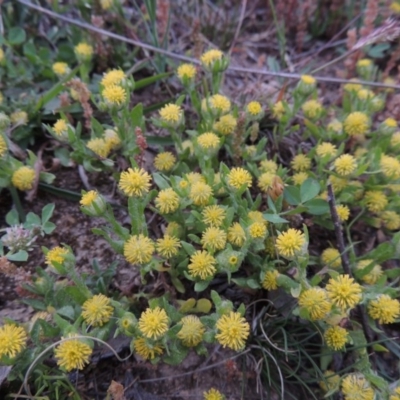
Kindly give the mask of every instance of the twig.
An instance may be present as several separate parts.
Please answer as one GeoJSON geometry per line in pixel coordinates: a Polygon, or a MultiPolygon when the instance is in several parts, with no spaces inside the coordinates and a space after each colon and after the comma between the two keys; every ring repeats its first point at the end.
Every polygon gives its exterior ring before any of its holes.
{"type": "Polygon", "coordinates": [[[237,40],[239,36],[240,32],[243,22],[245,15],[247,4],[247,0],[242,0],[241,12],[239,17],[239,21],[237,25],[235,34],[232,40],[230,48],[228,54],[232,54],[231,53],[237,40]]]}

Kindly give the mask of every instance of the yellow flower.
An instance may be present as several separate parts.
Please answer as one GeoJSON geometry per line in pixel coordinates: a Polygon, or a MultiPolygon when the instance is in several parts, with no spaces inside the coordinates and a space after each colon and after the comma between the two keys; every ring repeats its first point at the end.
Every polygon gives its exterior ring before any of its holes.
{"type": "Polygon", "coordinates": [[[22,166],[15,171],[13,172],[11,180],[12,184],[18,189],[22,191],[32,190],[36,176],[34,169],[30,167],[26,166],[22,166]]]}
{"type": "Polygon", "coordinates": [[[275,177],[275,174],[270,172],[263,172],[258,179],[258,186],[263,192],[267,193],[268,191],[273,185],[275,177]]]}
{"type": "Polygon", "coordinates": [[[390,230],[396,230],[400,229],[400,215],[393,211],[385,211],[380,214],[380,217],[385,227],[390,230]]]}
{"type": "Polygon", "coordinates": [[[96,190],[92,190],[82,195],[80,202],[80,205],[83,206],[90,206],[95,202],[98,197],[99,196],[97,191],[96,190]]]}
{"type": "Polygon", "coordinates": [[[316,83],[316,82],[315,78],[310,75],[302,75],[301,78],[300,78],[302,82],[308,85],[312,85],[316,83]]]}
{"type": "Polygon", "coordinates": [[[351,91],[357,92],[362,89],[362,85],[356,82],[360,81],[359,80],[355,78],[352,78],[351,81],[355,82],[353,83],[348,83],[344,85],[344,89],[349,92],[353,92],[351,91]]]}
{"type": "Polygon", "coordinates": [[[327,294],[325,290],[318,287],[313,287],[302,292],[299,298],[299,306],[307,310],[310,316],[311,320],[319,320],[325,317],[325,316],[331,309],[331,304],[327,298],[327,294]]]}
{"type": "Polygon", "coordinates": [[[206,206],[209,201],[212,195],[212,189],[210,186],[203,182],[199,181],[192,184],[189,196],[195,205],[200,206],[206,206]]]}
{"type": "Polygon", "coordinates": [[[46,264],[52,266],[54,261],[55,262],[59,264],[63,264],[67,255],[68,255],[69,251],[68,249],[57,246],[48,251],[47,256],[46,254],[45,260],[46,264]]]}
{"type": "Polygon", "coordinates": [[[114,0],[100,0],[100,5],[102,9],[102,10],[106,10],[110,9],[114,2],[114,0]]]}
{"type": "Polygon", "coordinates": [[[54,132],[57,136],[62,136],[66,134],[68,129],[68,127],[67,122],[63,119],[58,119],[55,123],[52,128],[54,132]]]}
{"type": "Polygon", "coordinates": [[[122,70],[118,69],[113,69],[108,72],[104,74],[102,79],[100,83],[104,87],[117,85],[119,86],[123,84],[126,78],[125,74],[122,70]]]}
{"type": "MultiPolygon", "coordinates": [[[[400,386],[399,386],[395,388],[389,398],[389,400],[400,400],[400,386]]],[[[399,6],[399,13],[400,11],[400,4],[399,6]]]]}
{"type": "Polygon", "coordinates": [[[267,221],[264,218],[262,212],[256,210],[254,211],[249,211],[247,215],[249,219],[253,222],[261,222],[267,225],[267,221]]]}
{"type": "Polygon", "coordinates": [[[304,114],[306,118],[314,119],[318,118],[321,114],[323,109],[322,104],[316,100],[308,100],[302,105],[302,109],[304,114]]]}
{"type": "Polygon", "coordinates": [[[296,185],[300,186],[303,182],[309,178],[309,176],[307,172],[298,172],[292,176],[293,183],[296,185]]]}
{"type": "Polygon", "coordinates": [[[222,230],[216,227],[210,226],[212,227],[209,227],[203,232],[201,242],[204,248],[210,249],[215,251],[216,250],[221,250],[225,247],[227,235],[226,235],[225,231],[222,230]]]}
{"type": "Polygon", "coordinates": [[[228,184],[233,187],[237,189],[241,188],[243,185],[247,188],[250,188],[252,184],[252,178],[249,172],[246,170],[242,168],[233,168],[228,175],[228,184]]]}
{"type": "Polygon", "coordinates": [[[163,354],[163,348],[161,345],[157,344],[153,344],[147,343],[145,339],[143,338],[138,338],[134,340],[133,345],[135,351],[139,356],[145,360],[153,360],[155,357],[163,354]]]}
{"type": "Polygon", "coordinates": [[[266,234],[266,226],[264,222],[253,222],[249,227],[249,235],[254,239],[260,238],[264,238],[266,234]]]}
{"type": "Polygon", "coordinates": [[[337,150],[336,146],[331,143],[327,142],[321,142],[316,148],[316,154],[320,157],[326,157],[333,158],[335,155],[336,157],[337,150]]]}
{"type": "Polygon", "coordinates": [[[118,134],[115,130],[111,129],[106,129],[104,133],[104,139],[110,150],[115,150],[119,148],[121,144],[121,140],[118,135],[118,134]]]}
{"type": "Polygon", "coordinates": [[[228,135],[232,134],[235,130],[237,126],[237,119],[230,114],[228,114],[220,117],[219,121],[217,121],[214,125],[214,129],[219,133],[224,135],[228,135]]]}
{"type": "Polygon", "coordinates": [[[218,94],[216,94],[212,96],[208,99],[209,108],[214,109],[219,112],[225,114],[229,112],[231,107],[231,103],[229,99],[225,96],[218,94]]]}
{"type": "Polygon", "coordinates": [[[154,160],[154,165],[157,170],[162,171],[169,171],[173,168],[176,163],[176,157],[170,152],[162,152],[157,155],[154,160]]]}
{"type": "Polygon", "coordinates": [[[260,163],[259,168],[262,172],[266,173],[267,172],[274,174],[277,172],[278,168],[278,166],[276,162],[272,160],[262,160],[260,163]]]}
{"type": "Polygon", "coordinates": [[[349,183],[350,182],[346,179],[341,178],[334,176],[332,176],[329,178],[332,185],[332,187],[335,193],[337,193],[341,191],[347,187],[349,183]]]}
{"type": "Polygon", "coordinates": [[[75,46],[74,50],[76,55],[78,59],[83,60],[89,60],[92,56],[94,51],[92,46],[84,42],[82,42],[75,46]]]}
{"type": "Polygon", "coordinates": [[[279,234],[276,240],[276,246],[279,253],[281,255],[284,257],[292,257],[302,250],[302,247],[306,244],[306,240],[304,235],[301,231],[291,228],[284,232],[279,234]]]}
{"type": "Polygon", "coordinates": [[[90,299],[84,302],[82,306],[82,316],[87,323],[95,327],[102,326],[109,321],[113,313],[114,309],[111,305],[111,300],[107,297],[101,294],[94,296],[90,299]]]}
{"type": "Polygon", "coordinates": [[[195,77],[196,73],[196,69],[194,65],[190,64],[183,64],[179,66],[177,70],[177,74],[178,78],[182,81],[186,79],[187,80],[193,79],[195,77]]]}
{"type": "Polygon", "coordinates": [[[380,324],[386,324],[395,322],[396,318],[400,317],[400,302],[396,299],[392,299],[389,295],[382,294],[376,299],[369,302],[368,307],[368,312],[371,318],[378,320],[380,324]]]}
{"type": "Polygon", "coordinates": [[[393,157],[385,155],[382,155],[380,162],[380,166],[384,175],[389,178],[395,179],[399,179],[400,177],[400,164],[399,160],[393,157]]]}
{"type": "Polygon", "coordinates": [[[377,213],[383,211],[387,205],[388,204],[388,200],[386,196],[383,192],[379,191],[367,191],[364,196],[364,200],[367,207],[369,211],[377,213]]]}
{"type": "Polygon", "coordinates": [[[261,114],[262,112],[263,111],[260,103],[256,101],[252,101],[247,105],[246,109],[249,114],[253,116],[257,116],[261,114]]]}
{"type": "Polygon", "coordinates": [[[246,339],[249,337],[250,327],[247,321],[239,314],[241,313],[231,311],[228,315],[224,315],[220,317],[216,324],[216,327],[219,332],[215,337],[218,341],[224,348],[228,347],[236,351],[238,351],[244,348],[246,339]]]}
{"type": "Polygon", "coordinates": [[[350,209],[345,205],[337,205],[336,207],[336,211],[340,221],[343,222],[347,221],[349,219],[350,213],[350,209]]]}
{"type": "Polygon", "coordinates": [[[262,282],[262,287],[267,290],[276,290],[278,287],[277,279],[279,276],[279,274],[277,270],[271,270],[266,272],[264,278],[262,282]]]}
{"type": "Polygon", "coordinates": [[[273,105],[271,111],[272,111],[272,115],[275,119],[280,120],[283,116],[286,110],[282,101],[279,101],[273,105]]]}
{"type": "Polygon", "coordinates": [[[115,105],[119,106],[126,102],[127,98],[127,94],[125,89],[123,87],[116,85],[107,85],[103,90],[101,94],[107,104],[111,105],[115,105]]]}
{"type": "Polygon", "coordinates": [[[106,158],[109,154],[110,150],[110,148],[108,144],[104,139],[100,138],[93,138],[87,142],[87,147],[97,155],[102,158],[106,158]]]}
{"type": "Polygon", "coordinates": [[[64,339],[66,340],[57,346],[54,353],[57,360],[57,364],[68,372],[74,369],[83,369],[85,365],[89,363],[89,359],[92,352],[91,347],[87,344],[77,339],[64,339]]]}
{"type": "Polygon", "coordinates": [[[375,264],[371,271],[365,275],[360,278],[362,281],[368,284],[372,285],[376,283],[378,279],[382,276],[383,272],[382,271],[382,267],[378,264],[376,264],[375,263],[374,260],[370,259],[360,260],[356,265],[356,270],[362,270],[367,267],[371,265],[371,264],[375,264]]]}
{"type": "Polygon", "coordinates": [[[291,164],[293,170],[296,171],[306,171],[310,169],[311,165],[311,161],[306,155],[302,154],[298,154],[292,159],[291,164]]]}
{"type": "Polygon", "coordinates": [[[13,124],[18,125],[26,125],[28,121],[28,115],[25,111],[17,110],[10,115],[10,120],[13,124]]]}
{"type": "Polygon", "coordinates": [[[355,159],[352,155],[348,154],[344,154],[335,160],[334,163],[335,170],[339,175],[343,176],[347,176],[354,172],[354,171],[357,167],[357,163],[355,159]]]}
{"type": "Polygon", "coordinates": [[[326,287],[327,292],[329,297],[333,304],[340,308],[343,311],[354,308],[361,300],[362,296],[362,287],[358,283],[354,282],[353,278],[346,274],[347,275],[339,275],[338,277],[330,279],[326,287]]]}
{"type": "Polygon", "coordinates": [[[228,261],[230,265],[234,266],[236,265],[238,261],[238,257],[234,255],[233,255],[231,256],[230,256],[228,261]]]}
{"type": "Polygon", "coordinates": [[[141,332],[146,338],[153,339],[158,339],[165,335],[168,329],[169,323],[168,317],[166,311],[159,307],[153,309],[147,308],[147,310],[142,313],[139,322],[139,328],[141,332]]]}
{"type": "Polygon", "coordinates": [[[397,128],[398,126],[397,121],[393,118],[388,118],[386,119],[381,123],[387,127],[392,128],[397,128]]]}
{"type": "Polygon", "coordinates": [[[364,135],[368,131],[370,124],[369,118],[365,113],[361,112],[353,112],[346,117],[343,124],[345,133],[351,136],[356,135],[364,135]]]}
{"type": "Polygon", "coordinates": [[[204,279],[208,279],[213,277],[216,272],[216,268],[215,267],[216,261],[214,257],[206,251],[197,251],[191,255],[190,262],[188,266],[189,274],[193,277],[199,277],[204,280],[204,279]]]}
{"type": "Polygon", "coordinates": [[[0,133],[0,158],[2,158],[6,153],[8,149],[7,144],[3,136],[0,133]]]}
{"type": "Polygon", "coordinates": [[[342,132],[343,126],[343,125],[339,120],[335,119],[334,118],[327,126],[327,130],[330,131],[335,132],[333,133],[339,134],[342,132]]]}
{"type": "Polygon", "coordinates": [[[131,236],[124,244],[124,255],[127,261],[133,264],[144,264],[149,262],[152,258],[153,253],[155,249],[153,241],[147,237],[142,234],[131,236]]]}
{"type": "Polygon", "coordinates": [[[361,100],[368,100],[373,98],[374,97],[374,93],[370,90],[366,89],[362,89],[357,92],[357,97],[361,100]]]}
{"type": "Polygon", "coordinates": [[[192,172],[185,175],[185,179],[192,185],[195,183],[199,182],[206,183],[205,177],[199,173],[196,172],[192,172]]]}
{"type": "Polygon", "coordinates": [[[180,240],[175,237],[167,234],[164,237],[157,240],[157,245],[156,247],[158,252],[161,256],[166,258],[168,259],[178,254],[179,249],[181,246],[180,240]]]}
{"type": "Polygon", "coordinates": [[[309,75],[302,75],[296,87],[296,88],[302,95],[306,96],[312,93],[316,87],[316,79],[309,75]]]}
{"type": "Polygon", "coordinates": [[[165,235],[168,235],[173,236],[178,238],[181,236],[182,232],[182,226],[177,223],[173,221],[169,223],[165,231],[165,235]]]}
{"type": "Polygon", "coordinates": [[[203,392],[204,400],[224,400],[225,398],[217,389],[213,388],[212,388],[207,392],[203,392]]]}
{"type": "Polygon", "coordinates": [[[369,67],[374,64],[372,64],[372,60],[366,58],[358,60],[356,66],[359,67],[369,67]]]}
{"type": "Polygon", "coordinates": [[[25,346],[27,341],[27,336],[26,332],[22,327],[12,324],[5,324],[0,329],[0,358],[6,356],[10,358],[14,358],[17,354],[21,352],[25,346]]]}
{"type": "Polygon", "coordinates": [[[61,77],[69,73],[70,71],[70,70],[67,63],[63,62],[57,62],[52,65],[52,69],[55,74],[60,77],[61,77]]]}
{"type": "Polygon", "coordinates": [[[242,246],[246,239],[246,234],[244,230],[241,225],[237,222],[236,222],[232,224],[232,225],[228,230],[227,238],[230,243],[240,247],[242,246]]]}
{"type": "Polygon", "coordinates": [[[175,126],[178,125],[182,118],[183,114],[182,110],[178,105],[171,103],[166,105],[158,112],[162,121],[172,124],[175,126]]]}
{"type": "Polygon", "coordinates": [[[189,315],[181,319],[182,326],[181,330],[177,333],[177,337],[182,340],[183,345],[189,347],[194,347],[201,343],[205,329],[205,327],[197,316],[189,315]]]}
{"type": "Polygon", "coordinates": [[[397,132],[392,135],[390,143],[392,147],[396,147],[400,145],[400,132],[397,132]]]}
{"type": "Polygon", "coordinates": [[[372,400],[375,398],[375,394],[369,383],[362,374],[356,373],[354,374],[350,374],[343,379],[341,386],[344,397],[345,400],[372,400]]]}
{"type": "Polygon", "coordinates": [[[390,7],[389,7],[391,11],[397,14],[400,14],[400,3],[398,3],[395,1],[393,1],[390,5],[390,7]]]}
{"type": "Polygon", "coordinates": [[[340,379],[339,375],[335,374],[335,372],[330,370],[326,370],[324,373],[324,380],[320,381],[319,384],[322,390],[326,392],[336,389],[339,385],[340,379]]]}
{"type": "Polygon", "coordinates": [[[336,351],[343,349],[348,340],[348,331],[345,329],[339,326],[332,326],[325,331],[324,336],[326,343],[328,347],[333,349],[336,351]]]}
{"type": "Polygon", "coordinates": [[[211,132],[207,132],[198,136],[197,141],[200,147],[204,149],[217,149],[220,144],[220,140],[217,135],[211,132]]]}
{"type": "Polygon", "coordinates": [[[221,226],[225,218],[226,214],[225,210],[223,207],[216,205],[212,205],[204,208],[203,212],[202,210],[203,221],[206,225],[210,225],[216,227],[217,227],[221,226]]]}
{"type": "Polygon", "coordinates": [[[3,49],[1,47],[0,50],[0,64],[4,63],[5,59],[5,54],[3,49]]]}
{"type": "Polygon", "coordinates": [[[223,53],[219,50],[215,49],[211,49],[201,55],[200,60],[203,65],[207,68],[211,68],[214,63],[218,60],[222,60],[223,56],[223,53]]]}
{"type": "Polygon", "coordinates": [[[141,197],[149,191],[151,178],[147,172],[142,169],[136,168],[130,168],[126,171],[122,172],[120,176],[119,187],[124,193],[124,194],[128,196],[141,197]]]}
{"type": "Polygon", "coordinates": [[[322,262],[330,267],[335,268],[339,268],[342,266],[340,253],[337,249],[333,248],[327,248],[322,252],[321,257],[322,262]]]}
{"type": "Polygon", "coordinates": [[[175,212],[179,207],[180,201],[180,199],[177,193],[171,188],[167,188],[160,191],[158,195],[155,200],[156,207],[157,207],[162,214],[167,214],[175,212]]]}

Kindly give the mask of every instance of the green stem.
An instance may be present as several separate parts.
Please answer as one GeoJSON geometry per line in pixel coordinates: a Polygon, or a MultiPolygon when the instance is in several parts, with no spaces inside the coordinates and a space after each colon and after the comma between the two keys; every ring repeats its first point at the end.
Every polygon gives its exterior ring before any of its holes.
{"type": "Polygon", "coordinates": [[[13,202],[16,208],[21,222],[25,222],[26,216],[26,215],[21,203],[20,198],[16,189],[14,186],[10,186],[9,189],[10,192],[13,200],[13,202]]]}

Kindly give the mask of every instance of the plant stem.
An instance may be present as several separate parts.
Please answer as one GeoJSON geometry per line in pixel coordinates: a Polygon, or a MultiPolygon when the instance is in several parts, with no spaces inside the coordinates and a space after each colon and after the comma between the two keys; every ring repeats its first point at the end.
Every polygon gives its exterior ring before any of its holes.
{"type": "Polygon", "coordinates": [[[9,189],[11,195],[13,200],[14,206],[16,207],[19,217],[21,223],[25,222],[26,216],[26,215],[21,203],[20,198],[16,189],[14,186],[10,186],[9,189]]]}

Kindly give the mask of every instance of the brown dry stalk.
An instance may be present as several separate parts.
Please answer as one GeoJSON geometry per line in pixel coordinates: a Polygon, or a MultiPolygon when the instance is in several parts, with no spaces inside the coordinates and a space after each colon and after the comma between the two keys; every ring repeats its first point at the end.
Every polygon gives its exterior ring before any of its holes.
{"type": "Polygon", "coordinates": [[[89,102],[91,94],[85,83],[83,83],[79,78],[75,78],[65,84],[76,92],[78,96],[78,100],[81,104],[84,111],[85,127],[89,129],[91,128],[91,119],[93,112],[93,110],[89,102]]]}
{"type": "Polygon", "coordinates": [[[300,52],[302,49],[304,41],[304,39],[306,36],[309,17],[309,15],[311,7],[311,1],[310,0],[306,0],[301,4],[300,9],[300,14],[299,19],[297,24],[296,45],[298,51],[300,52]]]}
{"type": "Polygon", "coordinates": [[[242,155],[242,149],[243,139],[245,132],[245,126],[246,118],[244,112],[240,114],[237,120],[237,125],[236,129],[234,133],[233,142],[233,149],[235,162],[238,164],[240,162],[242,155]]]}
{"type": "MultiPolygon", "coordinates": [[[[344,62],[344,64],[347,70],[347,76],[350,77],[354,76],[355,69],[356,67],[356,63],[359,56],[359,52],[354,51],[349,53],[344,62]]],[[[354,47],[357,42],[357,35],[356,28],[353,28],[348,30],[347,35],[347,48],[351,51],[354,47]]]]}
{"type": "Polygon", "coordinates": [[[136,127],[135,130],[136,139],[136,143],[139,149],[139,153],[135,158],[136,162],[138,163],[139,167],[142,167],[144,162],[145,150],[148,147],[146,139],[143,134],[142,130],[140,127],[136,127]]]}
{"type": "Polygon", "coordinates": [[[370,35],[371,33],[374,29],[374,24],[376,19],[378,15],[378,11],[379,7],[378,0],[368,0],[364,14],[364,18],[363,25],[360,29],[360,35],[363,37],[370,35]]]}
{"type": "Polygon", "coordinates": [[[390,72],[397,64],[397,62],[400,58],[400,45],[398,42],[397,45],[395,48],[392,52],[390,58],[384,71],[383,76],[386,77],[390,74],[390,72]]]}
{"type": "Polygon", "coordinates": [[[170,5],[170,1],[168,0],[158,0],[157,3],[156,15],[157,29],[159,43],[162,43],[164,39],[167,32],[169,21],[170,5]]]}

